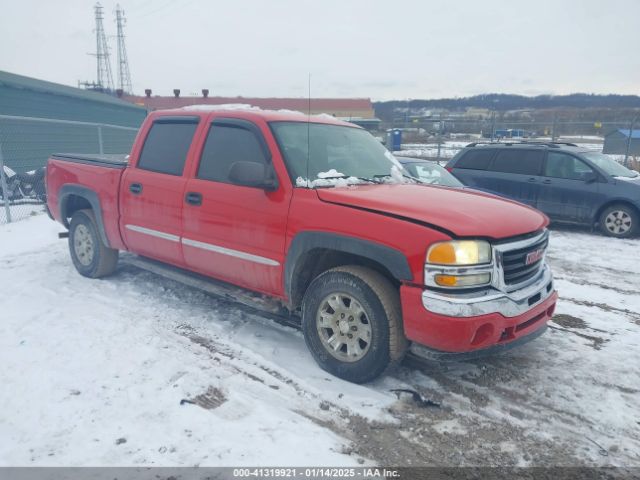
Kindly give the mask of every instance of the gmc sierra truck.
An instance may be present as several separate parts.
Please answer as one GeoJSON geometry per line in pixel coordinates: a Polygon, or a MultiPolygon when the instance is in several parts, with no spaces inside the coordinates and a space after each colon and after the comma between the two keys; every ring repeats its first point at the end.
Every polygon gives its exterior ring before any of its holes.
{"type": "Polygon", "coordinates": [[[74,266],[81,275],[95,279],[115,272],[120,250],[180,269],[231,289],[247,291],[273,302],[300,322],[306,344],[320,367],[339,377],[360,383],[372,380],[401,360],[406,351],[428,358],[466,358],[502,351],[540,336],[554,311],[557,295],[545,257],[548,219],[536,209],[480,192],[423,184],[410,177],[394,157],[371,134],[356,126],[330,117],[255,110],[214,110],[188,108],[150,113],[139,132],[129,156],[57,154],[49,158],[47,172],[48,209],[53,218],[68,228],[69,249],[74,266]]]}

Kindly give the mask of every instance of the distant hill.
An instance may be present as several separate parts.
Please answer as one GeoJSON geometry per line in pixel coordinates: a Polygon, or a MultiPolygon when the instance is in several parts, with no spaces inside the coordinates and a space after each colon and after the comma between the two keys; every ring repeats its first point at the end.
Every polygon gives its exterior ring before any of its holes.
{"type": "Polygon", "coordinates": [[[560,108],[579,109],[627,109],[640,108],[640,96],[634,95],[621,95],[611,94],[607,95],[585,94],[580,93],[565,95],[541,95],[532,97],[520,95],[504,94],[497,94],[493,93],[461,98],[451,98],[423,100],[397,100],[381,102],[374,102],[374,106],[377,116],[383,120],[392,119],[394,109],[408,108],[413,111],[424,109],[444,109],[452,111],[461,111],[469,107],[482,108],[498,111],[503,111],[523,109],[556,109],[560,108]]]}

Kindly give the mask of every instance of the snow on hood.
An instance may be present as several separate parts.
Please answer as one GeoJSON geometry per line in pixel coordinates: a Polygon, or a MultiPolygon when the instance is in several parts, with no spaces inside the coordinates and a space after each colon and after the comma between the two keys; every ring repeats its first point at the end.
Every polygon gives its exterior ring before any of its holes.
{"type": "Polygon", "coordinates": [[[318,178],[311,181],[302,177],[298,177],[296,180],[296,186],[309,188],[320,187],[327,187],[332,186],[337,188],[350,186],[367,183],[367,182],[355,177],[348,177],[335,178],[318,178]]]}
{"type": "Polygon", "coordinates": [[[345,177],[345,175],[344,174],[339,172],[335,169],[330,169],[329,171],[325,172],[318,172],[317,177],[321,179],[326,179],[332,177],[345,177]]]}
{"type": "Polygon", "coordinates": [[[497,239],[515,236],[537,231],[548,224],[547,216],[538,211],[516,202],[480,192],[451,188],[409,184],[397,185],[372,185],[366,184],[356,188],[342,189],[318,189],[317,194],[322,201],[380,212],[411,219],[440,227],[460,237],[485,237],[497,239]]]}
{"type": "Polygon", "coordinates": [[[362,180],[356,177],[348,176],[334,169],[331,169],[325,172],[319,172],[316,179],[311,181],[302,177],[298,177],[296,180],[296,186],[301,187],[313,188],[316,187],[326,187],[330,186],[337,187],[344,187],[368,182],[362,180]]]}
{"type": "MultiPolygon", "coordinates": [[[[309,188],[320,187],[325,187],[332,186],[338,188],[361,184],[368,184],[373,183],[368,180],[352,176],[348,176],[334,169],[324,172],[318,172],[316,180],[311,180],[301,177],[296,178],[296,186],[309,188]]],[[[403,174],[400,163],[391,165],[389,177],[377,177],[376,183],[423,183],[409,178],[403,174]]]]}

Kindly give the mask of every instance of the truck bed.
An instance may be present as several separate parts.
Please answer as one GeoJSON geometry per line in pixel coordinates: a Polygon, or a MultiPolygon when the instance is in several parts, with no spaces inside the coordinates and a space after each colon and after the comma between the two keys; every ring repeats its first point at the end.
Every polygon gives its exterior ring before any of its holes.
{"type": "Polygon", "coordinates": [[[128,164],[128,154],[117,155],[62,153],[53,155],[48,159],[47,168],[46,184],[48,196],[47,202],[49,210],[53,218],[68,227],[68,217],[65,206],[74,201],[74,195],[92,199],[95,204],[87,205],[93,209],[104,227],[104,237],[105,243],[113,248],[126,249],[119,230],[119,207],[118,198],[121,178],[128,164]]]}

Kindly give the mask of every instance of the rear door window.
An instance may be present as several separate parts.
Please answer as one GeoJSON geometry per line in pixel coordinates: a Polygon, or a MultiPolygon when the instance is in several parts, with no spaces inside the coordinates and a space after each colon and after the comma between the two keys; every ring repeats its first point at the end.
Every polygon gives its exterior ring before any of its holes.
{"type": "Polygon", "coordinates": [[[540,150],[536,151],[532,150],[505,149],[498,152],[491,166],[491,170],[497,172],[530,175],[540,175],[544,156],[544,152],[540,150]]]}
{"type": "Polygon", "coordinates": [[[198,120],[186,118],[173,121],[161,120],[154,122],[146,139],[136,168],[177,176],[182,176],[186,159],[197,125],[198,120]]]}
{"type": "Polygon", "coordinates": [[[550,177],[577,180],[582,180],[586,174],[593,172],[592,168],[574,156],[559,152],[549,152],[545,166],[544,175],[550,177]]]}
{"type": "Polygon", "coordinates": [[[480,147],[466,152],[456,163],[453,168],[483,170],[487,170],[490,162],[496,150],[480,147]]]}

